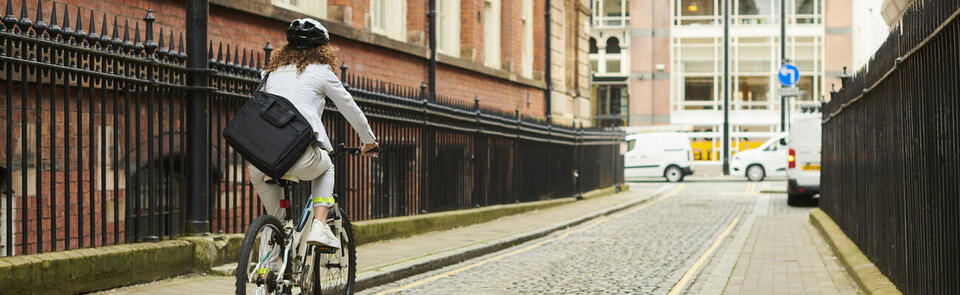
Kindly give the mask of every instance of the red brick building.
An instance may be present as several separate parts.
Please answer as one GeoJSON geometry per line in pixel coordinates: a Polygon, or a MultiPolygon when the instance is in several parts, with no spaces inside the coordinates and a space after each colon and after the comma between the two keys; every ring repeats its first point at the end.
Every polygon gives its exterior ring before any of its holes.
{"type": "MultiPolygon", "coordinates": [[[[428,80],[429,62],[429,0],[211,0],[209,13],[209,38],[216,52],[218,43],[258,51],[269,41],[275,49],[284,43],[284,30],[291,19],[306,17],[319,18],[330,31],[333,44],[341,49],[340,56],[352,72],[368,77],[415,87],[428,80]]],[[[482,107],[512,113],[516,108],[523,116],[542,118],[546,116],[545,83],[544,78],[546,58],[544,0],[478,0],[450,1],[437,0],[438,39],[437,94],[471,103],[478,96],[482,107]]],[[[589,21],[589,3],[585,0],[554,0],[552,4],[552,36],[553,115],[555,123],[567,125],[575,122],[590,125],[589,94],[586,27],[589,21]]],[[[72,10],[79,6],[83,10],[92,9],[98,16],[103,12],[129,18],[131,25],[142,20],[144,10],[151,9],[156,17],[155,29],[180,33],[185,30],[185,3],[181,1],[149,0],[68,0],[57,2],[68,4],[72,10]]],[[[31,12],[35,9],[36,1],[27,1],[31,12]]],[[[52,2],[43,1],[47,12],[52,2]]]]}

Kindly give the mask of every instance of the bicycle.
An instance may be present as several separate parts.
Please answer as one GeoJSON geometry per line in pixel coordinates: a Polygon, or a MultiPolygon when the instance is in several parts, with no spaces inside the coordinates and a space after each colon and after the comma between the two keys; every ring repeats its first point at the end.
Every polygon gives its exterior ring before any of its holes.
{"type": "MultiPolygon", "coordinates": [[[[333,232],[341,239],[341,249],[308,245],[302,238],[303,233],[309,232],[313,213],[312,198],[309,198],[298,222],[293,219],[291,204],[291,186],[300,181],[294,177],[287,176],[279,180],[267,180],[267,182],[279,184],[284,192],[280,205],[286,212],[286,216],[282,221],[272,215],[263,215],[253,221],[245,234],[238,259],[236,274],[236,294],[245,295],[248,287],[252,287],[256,295],[276,294],[281,295],[292,295],[295,289],[299,289],[299,294],[353,294],[356,272],[356,258],[354,234],[348,215],[339,205],[343,202],[338,195],[334,194],[335,204],[330,209],[327,222],[333,232]],[[282,254],[275,260],[280,264],[272,267],[264,264],[273,251],[282,254]],[[261,253],[260,241],[266,236],[269,239],[267,253],[261,253]],[[280,267],[275,272],[274,267],[280,267]]],[[[344,153],[355,155],[360,154],[360,147],[346,148],[340,143],[334,152],[329,153],[331,160],[344,153]]]]}

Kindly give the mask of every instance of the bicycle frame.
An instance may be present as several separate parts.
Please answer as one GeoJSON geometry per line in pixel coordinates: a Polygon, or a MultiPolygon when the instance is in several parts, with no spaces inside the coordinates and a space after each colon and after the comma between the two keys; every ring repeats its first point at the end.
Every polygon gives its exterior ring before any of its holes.
{"type": "MultiPolygon", "coordinates": [[[[284,228],[280,230],[288,231],[283,246],[285,252],[281,256],[281,267],[278,273],[282,274],[286,273],[286,269],[290,258],[291,258],[290,251],[292,248],[296,248],[296,252],[299,257],[304,257],[307,249],[302,241],[303,232],[310,229],[307,221],[313,219],[313,203],[311,197],[302,211],[300,222],[294,227],[292,223],[295,221],[291,218],[291,209],[286,207],[287,213],[286,217],[282,221],[284,228]]],[[[258,262],[254,269],[259,269],[264,258],[258,258],[258,262]]],[[[277,284],[283,284],[283,276],[278,276],[277,284]]],[[[252,273],[248,279],[252,281],[255,273],[252,273]]],[[[269,252],[263,256],[268,256],[269,252]]],[[[335,206],[331,208],[336,208],[336,204],[335,206]]]]}
{"type": "MultiPolygon", "coordinates": [[[[282,228],[278,229],[283,231],[286,235],[283,241],[278,241],[284,252],[280,256],[280,267],[277,273],[276,286],[293,287],[295,279],[302,286],[306,269],[304,265],[307,261],[307,252],[310,248],[303,238],[303,233],[310,231],[313,223],[314,205],[312,195],[308,200],[300,215],[299,223],[294,219],[293,210],[290,205],[292,199],[291,182],[281,179],[276,182],[283,189],[283,198],[280,205],[284,208],[285,216],[280,221],[282,228]],[[289,267],[294,267],[294,272],[289,273],[290,279],[286,279],[289,267]],[[290,263],[292,259],[296,259],[295,264],[290,263]],[[292,276],[299,273],[299,278],[292,276]]],[[[342,200],[338,195],[334,194],[334,204],[330,208],[330,217],[334,221],[330,225],[337,235],[347,239],[347,235],[340,235],[345,232],[341,223],[344,216],[340,216],[339,205],[342,200]]],[[[345,148],[343,144],[339,144],[335,152],[329,153],[331,159],[342,153],[359,154],[361,148],[345,148]]],[[[258,259],[254,269],[259,270],[265,258],[269,256],[269,252],[258,259]]],[[[254,272],[248,275],[247,282],[253,282],[258,272],[254,272]]],[[[314,255],[320,255],[318,250],[314,255]]],[[[374,152],[380,151],[377,148],[374,152]]]]}

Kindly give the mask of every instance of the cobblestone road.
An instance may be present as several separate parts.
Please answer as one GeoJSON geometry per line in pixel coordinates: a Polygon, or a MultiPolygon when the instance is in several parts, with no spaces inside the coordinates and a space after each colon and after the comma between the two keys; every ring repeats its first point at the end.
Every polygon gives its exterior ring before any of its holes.
{"type": "MultiPolygon", "coordinates": [[[[753,183],[694,180],[677,185],[671,192],[646,204],[608,218],[604,218],[499,252],[473,259],[462,263],[365,291],[364,294],[396,293],[403,294],[625,294],[667,294],[682,278],[690,282],[682,291],[697,293],[710,291],[721,292],[727,283],[725,279],[713,284],[704,283],[711,277],[728,278],[734,263],[724,266],[722,261],[708,259],[704,254],[717,241],[721,252],[738,253],[737,244],[718,237],[743,224],[741,218],[753,213],[758,205],[757,185],[753,183]],[[689,279],[683,277],[694,265],[703,266],[700,272],[692,272],[689,279]],[[701,272],[717,272],[721,275],[705,275],[701,272]]],[[[786,207],[785,202],[774,203],[765,198],[765,206],[778,207],[767,212],[799,212],[786,207]]],[[[661,185],[652,183],[631,183],[632,186],[661,185]]],[[[739,255],[732,255],[734,262],[739,255]]]]}

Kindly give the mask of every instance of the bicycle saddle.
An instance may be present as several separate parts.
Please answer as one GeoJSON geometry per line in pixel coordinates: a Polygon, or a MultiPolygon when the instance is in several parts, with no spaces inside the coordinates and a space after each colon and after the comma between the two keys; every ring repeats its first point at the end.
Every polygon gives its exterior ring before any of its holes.
{"type": "Polygon", "coordinates": [[[264,182],[272,184],[276,184],[285,185],[298,183],[302,180],[301,179],[295,176],[291,175],[284,175],[280,180],[276,180],[272,178],[269,176],[265,175],[264,178],[264,182]]]}

